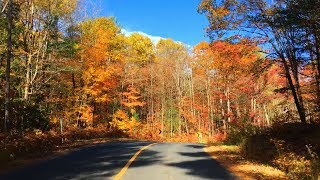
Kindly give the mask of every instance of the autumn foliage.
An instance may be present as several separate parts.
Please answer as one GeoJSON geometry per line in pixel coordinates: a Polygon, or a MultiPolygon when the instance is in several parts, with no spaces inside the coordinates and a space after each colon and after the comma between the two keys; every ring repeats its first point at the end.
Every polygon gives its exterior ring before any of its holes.
{"type": "MultiPolygon", "coordinates": [[[[137,33],[127,36],[121,33],[121,29],[112,18],[101,17],[87,20],[73,26],[69,35],[61,36],[67,42],[72,41],[72,56],[59,57],[59,54],[55,54],[55,58],[61,58],[58,67],[67,69],[58,72],[60,76],[53,76],[51,85],[38,93],[45,93],[52,89],[50,93],[45,96],[41,96],[41,101],[49,111],[45,116],[49,118],[47,128],[60,131],[69,127],[86,128],[103,127],[110,129],[119,130],[133,136],[139,134],[148,138],[153,137],[164,139],[197,139],[197,134],[202,133],[206,139],[212,141],[219,134],[223,134],[224,138],[219,137],[218,140],[225,139],[229,133],[240,133],[248,128],[259,128],[270,127],[283,112],[279,111],[273,111],[274,107],[285,106],[291,103],[291,99],[285,98],[285,95],[275,92],[285,86],[285,82],[280,65],[265,57],[255,42],[249,38],[236,37],[229,41],[216,40],[211,43],[201,42],[190,51],[184,44],[168,39],[161,39],[157,44],[153,44],[149,38],[137,33]]],[[[27,123],[18,118],[11,123],[17,129],[27,123]]],[[[33,98],[40,98],[39,94],[28,94],[28,101],[32,102],[33,98]]]]}
{"type": "MultiPolygon", "coordinates": [[[[269,5],[263,1],[224,1],[202,0],[197,10],[208,18],[209,24],[206,30],[211,42],[200,42],[192,48],[182,43],[169,39],[161,39],[156,43],[140,33],[124,34],[121,28],[112,17],[85,18],[74,17],[81,12],[78,0],[62,1],[15,0],[13,4],[12,59],[9,64],[4,62],[6,55],[6,37],[7,11],[0,15],[0,83],[2,88],[6,86],[5,76],[10,76],[11,90],[0,88],[0,119],[4,125],[2,131],[10,135],[0,142],[3,147],[13,150],[13,146],[5,144],[18,137],[22,138],[35,136],[34,141],[44,144],[37,136],[54,141],[71,136],[90,138],[110,136],[128,136],[132,138],[168,141],[200,141],[199,136],[203,137],[203,142],[218,142],[222,141],[234,144],[241,144],[252,135],[262,132],[266,132],[280,124],[296,122],[318,124],[319,120],[319,48],[318,16],[310,13],[314,10],[303,2],[287,1],[269,5]],[[1,65],[12,65],[10,72],[5,75],[6,68],[1,65]],[[93,135],[100,132],[101,136],[93,135]]],[[[1,0],[0,10],[6,5],[1,0]]]]}

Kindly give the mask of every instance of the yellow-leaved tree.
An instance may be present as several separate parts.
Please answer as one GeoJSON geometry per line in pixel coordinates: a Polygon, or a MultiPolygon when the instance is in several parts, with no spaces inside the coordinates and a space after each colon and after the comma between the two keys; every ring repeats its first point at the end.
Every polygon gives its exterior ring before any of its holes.
{"type": "Polygon", "coordinates": [[[128,86],[127,91],[122,93],[122,97],[121,104],[123,107],[123,109],[120,109],[115,112],[112,119],[112,122],[110,122],[111,127],[118,129],[124,132],[132,132],[140,125],[139,120],[139,115],[137,112],[137,108],[141,107],[145,105],[145,102],[141,101],[140,91],[133,87],[134,86],[128,86]]]}
{"type": "MultiPolygon", "coordinates": [[[[117,95],[116,89],[120,84],[120,77],[123,67],[123,62],[125,54],[125,37],[121,33],[120,27],[118,27],[113,18],[107,18],[104,17],[91,20],[88,20],[80,24],[81,32],[81,38],[79,47],[80,49],[80,55],[82,63],[82,93],[80,106],[84,106],[89,108],[93,108],[92,113],[92,119],[102,119],[97,117],[101,114],[94,114],[97,108],[101,108],[114,99],[117,95]]],[[[80,115],[85,113],[80,112],[80,115]]]]}
{"type": "Polygon", "coordinates": [[[132,116],[130,119],[127,114],[124,110],[119,110],[117,111],[116,111],[112,118],[112,121],[110,122],[110,126],[115,129],[117,129],[123,132],[127,133],[131,133],[139,124],[139,122],[132,116]]]}

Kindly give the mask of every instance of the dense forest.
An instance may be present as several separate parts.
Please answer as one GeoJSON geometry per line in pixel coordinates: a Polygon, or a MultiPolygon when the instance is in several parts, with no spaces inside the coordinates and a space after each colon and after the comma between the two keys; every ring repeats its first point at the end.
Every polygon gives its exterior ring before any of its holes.
{"type": "Polygon", "coordinates": [[[318,12],[309,12],[307,8],[290,1],[285,9],[279,4],[270,7],[260,3],[239,4],[227,1],[223,4],[212,6],[212,1],[203,1],[199,7],[199,11],[207,15],[211,23],[207,30],[213,43],[201,42],[192,49],[181,43],[168,39],[162,39],[155,45],[149,38],[137,33],[126,36],[121,32],[121,28],[112,17],[89,18],[76,16],[77,1],[60,1],[15,1],[11,4],[3,1],[1,5],[2,12],[1,17],[1,95],[3,130],[28,130],[39,129],[45,131],[60,125],[60,119],[66,127],[96,127],[117,128],[124,131],[142,131],[138,126],[143,126],[146,133],[159,133],[166,137],[180,136],[201,131],[211,136],[216,133],[239,128],[259,128],[268,127],[279,121],[299,121],[303,123],[317,122],[319,118],[319,52],[318,12]],[[258,35],[253,38],[248,35],[236,34],[228,37],[224,34],[228,29],[237,30],[239,26],[258,35]],[[236,11],[228,10],[242,7],[255,11],[254,15],[248,14],[240,9],[236,11]],[[8,35],[11,35],[11,47],[7,46],[8,35]],[[6,105],[7,116],[3,116],[6,105]],[[295,21],[298,16],[301,21],[295,21]]]}
{"type": "Polygon", "coordinates": [[[114,17],[92,17],[87,14],[85,1],[71,0],[1,0],[0,5],[0,116],[2,136],[25,136],[29,133],[44,134],[49,133],[57,134],[87,130],[100,130],[122,134],[126,136],[160,140],[183,141],[198,141],[199,134],[203,134],[203,141],[227,141],[238,144],[246,137],[283,124],[293,123],[318,126],[320,118],[320,2],[316,0],[288,0],[271,2],[262,0],[256,1],[226,0],[222,1],[202,0],[197,11],[207,17],[209,25],[205,30],[211,42],[200,42],[196,46],[191,47],[171,39],[162,39],[158,42],[152,42],[148,37],[138,33],[125,35],[114,17]]]}

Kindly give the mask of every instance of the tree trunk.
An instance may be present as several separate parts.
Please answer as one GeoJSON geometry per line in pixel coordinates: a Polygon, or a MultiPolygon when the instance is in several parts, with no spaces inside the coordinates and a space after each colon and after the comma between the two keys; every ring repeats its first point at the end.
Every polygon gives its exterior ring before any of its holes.
{"type": "Polygon", "coordinates": [[[228,121],[230,124],[231,118],[231,109],[230,94],[230,89],[231,88],[227,87],[226,95],[227,99],[227,111],[228,121]]]}
{"type": "Polygon", "coordinates": [[[210,84],[211,80],[210,82],[210,78],[211,77],[207,76],[206,87],[207,109],[208,116],[209,130],[209,136],[212,136],[214,128],[213,115],[212,105],[211,100],[211,93],[210,84]]]}
{"type": "Polygon", "coordinates": [[[170,107],[170,136],[172,139],[173,135],[173,94],[172,96],[173,93],[171,88],[170,91],[170,100],[171,98],[170,107]]]}
{"type": "Polygon", "coordinates": [[[300,118],[300,120],[302,123],[306,123],[306,119],[305,110],[302,104],[300,103],[298,95],[293,83],[290,73],[290,70],[285,58],[281,53],[280,55],[281,59],[284,66],[285,72],[286,77],[288,81],[290,90],[291,90],[292,94],[293,95],[295,104],[300,118]]]}
{"type": "Polygon", "coordinates": [[[153,129],[154,119],[154,100],[153,93],[154,95],[153,90],[153,66],[151,66],[150,73],[150,96],[151,108],[150,112],[151,111],[150,115],[151,117],[152,131],[155,129],[153,129]]]}
{"type": "Polygon", "coordinates": [[[13,0],[9,0],[9,5],[7,15],[8,24],[7,25],[7,33],[8,31],[7,40],[7,53],[6,72],[6,76],[5,95],[5,115],[4,126],[4,130],[7,131],[8,127],[9,120],[10,116],[10,74],[11,68],[12,50],[12,29],[13,23],[12,16],[12,12],[13,0]]]}
{"type": "Polygon", "coordinates": [[[162,131],[161,135],[163,138],[164,130],[164,99],[162,96],[161,105],[161,133],[162,131]]]}
{"type": "Polygon", "coordinates": [[[225,112],[224,107],[223,100],[224,99],[220,98],[221,112],[223,123],[223,125],[224,135],[228,134],[227,133],[227,124],[225,116],[225,112]]]}
{"type": "Polygon", "coordinates": [[[178,114],[178,131],[179,135],[181,135],[182,127],[181,129],[182,124],[181,121],[182,111],[181,113],[182,107],[182,92],[180,87],[180,83],[181,84],[179,75],[177,75],[177,82],[176,86],[177,86],[178,95],[179,99],[178,100],[178,109],[179,107],[178,114]]]}
{"type": "Polygon", "coordinates": [[[75,74],[76,73],[72,73],[72,82],[73,94],[76,88],[75,74]]]}
{"type": "Polygon", "coordinates": [[[266,123],[267,123],[267,127],[270,127],[271,123],[270,125],[270,120],[268,112],[265,104],[263,106],[265,115],[266,123]]]}
{"type": "Polygon", "coordinates": [[[30,68],[31,64],[32,57],[33,56],[29,55],[26,63],[26,77],[24,89],[24,99],[27,100],[28,100],[29,96],[30,83],[30,79],[31,67],[30,68]]]}
{"type": "MultiPolygon", "coordinates": [[[[315,37],[315,54],[316,56],[314,62],[315,69],[314,72],[314,76],[316,83],[316,93],[317,97],[316,104],[317,104],[315,108],[316,108],[316,112],[318,112],[318,117],[320,117],[320,48],[319,37],[317,33],[317,29],[314,25],[313,28],[313,33],[315,37]]],[[[312,50],[311,51],[312,53],[312,50]]],[[[313,60],[313,57],[312,58],[313,60]]]]}
{"type": "MultiPolygon", "coordinates": [[[[192,118],[195,118],[195,114],[194,103],[194,93],[193,80],[193,76],[191,72],[190,81],[190,98],[191,100],[190,107],[192,118]]],[[[200,130],[199,128],[198,126],[198,130],[200,130]]]]}

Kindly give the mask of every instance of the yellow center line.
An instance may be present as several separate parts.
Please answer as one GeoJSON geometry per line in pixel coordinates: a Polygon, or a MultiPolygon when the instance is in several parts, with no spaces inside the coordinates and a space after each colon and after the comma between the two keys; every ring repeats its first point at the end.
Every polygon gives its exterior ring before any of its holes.
{"type": "Polygon", "coordinates": [[[116,180],[120,180],[121,178],[127,170],[131,164],[137,157],[142,151],[148,148],[153,145],[158,144],[156,143],[152,143],[154,144],[150,144],[141,148],[138,152],[135,153],[127,163],[116,176],[115,175],[113,179],[116,180]]]}

